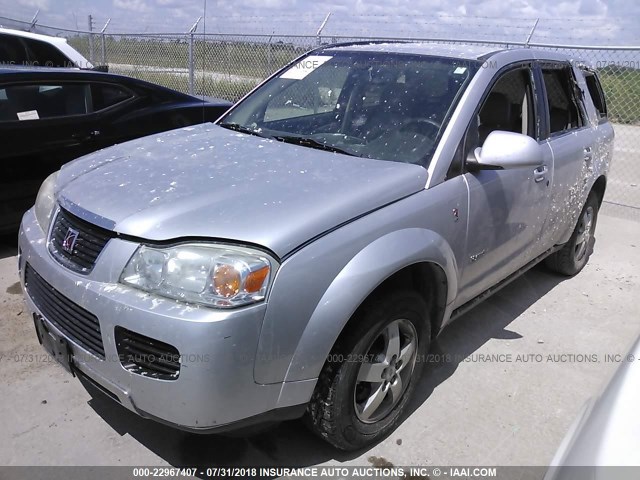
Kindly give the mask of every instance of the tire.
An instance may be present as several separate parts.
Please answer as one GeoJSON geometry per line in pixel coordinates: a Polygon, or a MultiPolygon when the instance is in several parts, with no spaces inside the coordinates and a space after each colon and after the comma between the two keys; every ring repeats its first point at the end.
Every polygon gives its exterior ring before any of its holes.
{"type": "Polygon", "coordinates": [[[431,334],[427,305],[421,296],[411,291],[390,293],[364,304],[352,320],[330,354],[320,375],[305,416],[306,424],[319,436],[341,450],[355,450],[379,441],[395,429],[401,419],[404,410],[420,377],[431,334]],[[399,342],[389,342],[387,338],[398,338],[399,342]]]}
{"type": "Polygon", "coordinates": [[[592,253],[595,242],[595,230],[597,221],[599,205],[597,196],[592,192],[589,196],[581,212],[576,226],[568,242],[559,250],[545,259],[545,265],[551,270],[562,275],[571,276],[575,275],[583,269],[592,253]]]}

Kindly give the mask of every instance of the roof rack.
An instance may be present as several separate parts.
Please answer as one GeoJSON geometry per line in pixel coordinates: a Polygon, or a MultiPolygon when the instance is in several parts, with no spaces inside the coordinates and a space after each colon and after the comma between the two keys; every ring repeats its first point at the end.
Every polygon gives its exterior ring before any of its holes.
{"type": "Polygon", "coordinates": [[[372,45],[390,43],[403,43],[401,44],[416,43],[411,41],[403,40],[397,40],[387,39],[385,40],[365,40],[345,42],[340,42],[322,45],[319,46],[311,50],[310,52],[314,52],[320,50],[328,48],[343,47],[363,45],[372,45]]]}

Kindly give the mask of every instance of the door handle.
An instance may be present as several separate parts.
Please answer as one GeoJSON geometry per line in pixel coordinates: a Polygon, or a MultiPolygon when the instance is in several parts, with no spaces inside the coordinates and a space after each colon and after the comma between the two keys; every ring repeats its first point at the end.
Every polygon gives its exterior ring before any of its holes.
{"type": "Polygon", "coordinates": [[[536,183],[537,183],[541,182],[545,180],[548,169],[547,167],[543,165],[535,169],[533,173],[534,173],[534,179],[536,183]]]}
{"type": "Polygon", "coordinates": [[[583,151],[584,155],[584,161],[587,162],[591,161],[593,157],[592,150],[592,148],[590,147],[585,147],[583,151]]]}
{"type": "Polygon", "coordinates": [[[83,142],[88,141],[89,141],[99,136],[100,136],[101,132],[98,130],[94,130],[86,133],[76,133],[72,135],[72,139],[83,142]]]}

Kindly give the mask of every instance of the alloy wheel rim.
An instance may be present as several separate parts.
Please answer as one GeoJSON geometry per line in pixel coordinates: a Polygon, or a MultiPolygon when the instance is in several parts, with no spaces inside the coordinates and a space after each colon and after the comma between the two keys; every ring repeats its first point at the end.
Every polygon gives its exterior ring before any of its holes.
{"type": "Polygon", "coordinates": [[[589,206],[582,215],[578,229],[578,234],[576,239],[575,252],[575,258],[577,262],[581,260],[585,257],[591,239],[592,233],[594,211],[593,207],[589,206]]]}
{"type": "Polygon", "coordinates": [[[398,319],[386,326],[376,337],[369,346],[363,362],[360,366],[358,373],[353,397],[355,413],[359,420],[365,423],[374,423],[386,417],[396,406],[406,391],[416,362],[418,346],[418,337],[414,325],[406,319],[398,319]]]}

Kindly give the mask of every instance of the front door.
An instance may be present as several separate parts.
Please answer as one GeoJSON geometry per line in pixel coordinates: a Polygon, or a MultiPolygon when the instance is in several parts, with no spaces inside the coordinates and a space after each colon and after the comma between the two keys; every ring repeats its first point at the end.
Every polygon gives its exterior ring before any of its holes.
{"type": "MultiPolygon", "coordinates": [[[[553,158],[548,143],[543,141],[539,144],[543,152],[544,164],[539,168],[526,167],[503,170],[482,170],[464,174],[469,190],[469,212],[467,244],[457,306],[461,305],[508,276],[542,253],[544,248],[539,241],[543,224],[549,207],[549,194],[553,171],[553,158]]],[[[517,66],[502,73],[490,89],[475,120],[470,127],[465,140],[465,151],[471,155],[476,146],[481,146],[491,132],[499,130],[525,134],[537,139],[539,135],[536,119],[539,110],[532,68],[529,64],[517,66]]]]}

